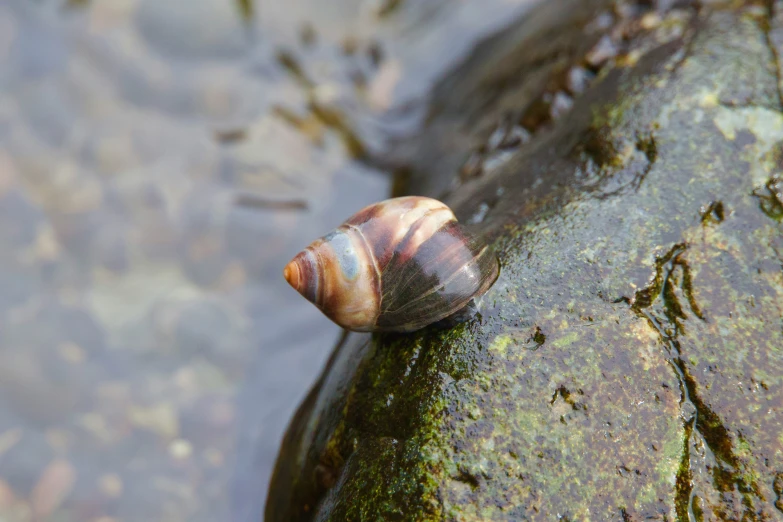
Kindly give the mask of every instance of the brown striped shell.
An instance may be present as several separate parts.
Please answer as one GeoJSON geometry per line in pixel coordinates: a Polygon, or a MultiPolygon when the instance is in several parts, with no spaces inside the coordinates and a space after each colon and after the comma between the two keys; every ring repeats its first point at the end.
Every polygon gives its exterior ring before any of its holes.
{"type": "Polygon", "coordinates": [[[445,204],[433,199],[421,197],[403,197],[386,200],[366,207],[347,220],[333,232],[315,241],[292,259],[284,269],[284,276],[291,286],[313,303],[334,322],[347,329],[357,331],[413,331],[450,316],[462,309],[474,298],[484,293],[496,280],[499,268],[497,260],[486,245],[474,238],[459,225],[453,213],[445,204]]]}

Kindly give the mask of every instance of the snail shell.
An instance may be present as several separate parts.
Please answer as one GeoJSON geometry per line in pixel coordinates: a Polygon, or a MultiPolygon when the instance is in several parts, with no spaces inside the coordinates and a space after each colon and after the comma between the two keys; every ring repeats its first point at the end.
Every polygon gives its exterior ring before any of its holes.
{"type": "Polygon", "coordinates": [[[400,197],[367,206],[351,217],[333,232],[315,241],[292,259],[284,269],[284,276],[291,286],[340,326],[353,331],[413,331],[452,315],[462,309],[474,298],[484,293],[496,280],[499,269],[498,261],[487,246],[468,233],[457,221],[452,211],[440,201],[422,197],[400,197]]]}

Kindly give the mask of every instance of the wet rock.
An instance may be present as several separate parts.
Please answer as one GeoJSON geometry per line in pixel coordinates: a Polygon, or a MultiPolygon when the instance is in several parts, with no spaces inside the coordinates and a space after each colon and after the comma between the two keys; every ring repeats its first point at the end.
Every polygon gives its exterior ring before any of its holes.
{"type": "MultiPolygon", "coordinates": [[[[410,335],[353,336],[335,352],[321,379],[299,409],[283,444],[269,495],[266,520],[585,520],[687,520],[694,513],[706,520],[773,520],[780,517],[780,466],[783,390],[783,279],[783,242],[777,209],[783,120],[775,54],[766,33],[774,21],[728,5],[694,11],[683,37],[644,47],[636,59],[603,74],[547,134],[538,135],[496,170],[453,192],[448,200],[461,219],[483,212],[478,228],[494,244],[502,265],[500,278],[480,303],[480,317],[449,330],[429,329],[410,335]]],[[[433,120],[431,136],[448,143],[450,133],[433,120]]],[[[439,180],[415,188],[444,186],[439,180]]]]}
{"type": "MultiPolygon", "coordinates": [[[[542,2],[518,23],[511,25],[492,39],[478,46],[469,58],[435,87],[431,96],[434,101],[429,108],[429,124],[418,132],[401,140],[382,155],[385,161],[404,165],[410,171],[411,189],[440,198],[455,186],[453,175],[460,170],[470,152],[486,144],[486,140],[511,111],[518,113],[515,119],[527,132],[533,133],[550,119],[550,104],[541,98],[550,86],[553,75],[564,74],[571,65],[583,64],[585,55],[611,26],[613,16],[595,15],[610,6],[610,2],[603,0],[576,1],[564,0],[556,2],[542,2]]],[[[463,176],[469,180],[476,176],[463,176]]]]}

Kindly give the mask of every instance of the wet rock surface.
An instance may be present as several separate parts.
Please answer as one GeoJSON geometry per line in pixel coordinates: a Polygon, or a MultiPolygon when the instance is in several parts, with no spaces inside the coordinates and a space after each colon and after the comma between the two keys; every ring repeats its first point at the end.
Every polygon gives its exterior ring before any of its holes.
{"type": "MultiPolygon", "coordinates": [[[[783,139],[780,54],[781,7],[769,3],[674,5],[668,3],[655,19],[647,18],[610,67],[605,67],[557,121],[522,141],[508,159],[454,186],[451,177],[420,181],[414,173],[431,165],[427,155],[414,155],[412,187],[446,190],[460,220],[471,220],[493,242],[502,263],[500,279],[482,300],[478,318],[449,330],[428,329],[413,335],[350,336],[334,354],[320,382],[300,408],[281,451],[267,506],[267,520],[779,520],[783,515],[783,231],[780,212],[783,139]]],[[[451,135],[435,118],[425,132],[448,151],[451,135]]],[[[469,155],[458,136],[454,150],[469,155]]],[[[518,109],[523,112],[532,97],[522,97],[518,109]]],[[[459,70],[450,77],[459,92],[459,70]]]]}

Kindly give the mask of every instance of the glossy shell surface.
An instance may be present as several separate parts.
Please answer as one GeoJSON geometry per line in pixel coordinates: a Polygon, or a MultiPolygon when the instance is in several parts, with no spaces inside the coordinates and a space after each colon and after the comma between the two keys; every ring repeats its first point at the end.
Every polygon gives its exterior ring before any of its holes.
{"type": "Polygon", "coordinates": [[[354,331],[413,331],[454,314],[490,287],[498,276],[498,261],[487,246],[466,232],[446,205],[437,200],[421,197],[403,197],[388,200],[366,207],[350,218],[333,232],[315,241],[297,256],[284,268],[284,276],[291,285],[337,324],[354,331]]]}

